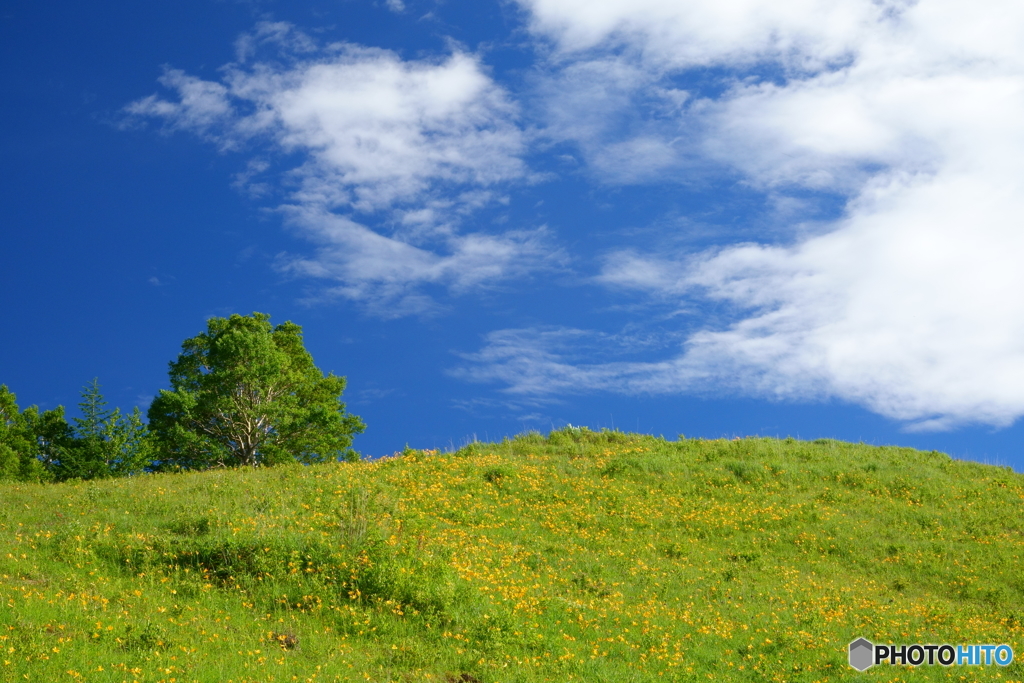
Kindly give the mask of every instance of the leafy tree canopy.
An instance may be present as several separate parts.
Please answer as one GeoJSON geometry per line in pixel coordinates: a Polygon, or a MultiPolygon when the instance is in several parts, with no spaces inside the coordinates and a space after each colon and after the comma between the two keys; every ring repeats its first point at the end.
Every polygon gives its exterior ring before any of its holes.
{"type": "Polygon", "coordinates": [[[24,481],[40,481],[50,479],[51,475],[45,464],[58,456],[71,440],[70,429],[64,417],[63,407],[41,413],[35,405],[20,411],[15,394],[5,385],[0,385],[0,479],[10,479],[24,481]]]}
{"type": "Polygon", "coordinates": [[[358,455],[351,449],[352,438],[366,428],[358,416],[347,414],[340,399],[346,384],[345,378],[320,372],[304,347],[301,327],[289,321],[272,327],[268,314],[254,313],[249,316],[233,315],[229,318],[210,318],[205,332],[182,342],[182,353],[170,365],[170,390],[161,390],[148,411],[149,425],[159,444],[160,468],[203,469],[214,467],[271,465],[291,460],[308,463],[337,459],[358,459],[358,455]]]}

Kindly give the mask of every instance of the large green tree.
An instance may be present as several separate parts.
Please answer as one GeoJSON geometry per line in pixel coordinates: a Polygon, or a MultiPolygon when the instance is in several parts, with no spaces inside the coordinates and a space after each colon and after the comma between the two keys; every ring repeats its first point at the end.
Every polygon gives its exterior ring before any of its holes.
{"type": "Polygon", "coordinates": [[[359,457],[351,448],[352,438],[366,428],[358,416],[347,414],[340,399],[346,384],[345,378],[320,372],[304,346],[301,327],[288,321],[273,327],[267,314],[255,313],[249,316],[233,315],[229,318],[210,318],[206,331],[183,342],[181,355],[170,363],[170,390],[161,390],[148,411],[149,425],[159,444],[159,466],[166,469],[205,469],[215,467],[270,465],[292,460],[307,463],[359,457]]]}

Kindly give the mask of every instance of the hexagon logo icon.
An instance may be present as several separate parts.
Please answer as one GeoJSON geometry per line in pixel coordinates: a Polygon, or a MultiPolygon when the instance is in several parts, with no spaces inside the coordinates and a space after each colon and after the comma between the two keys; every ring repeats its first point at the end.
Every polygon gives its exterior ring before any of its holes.
{"type": "Polygon", "coordinates": [[[859,671],[864,671],[873,665],[873,644],[864,638],[859,638],[849,644],[849,665],[859,671]]]}

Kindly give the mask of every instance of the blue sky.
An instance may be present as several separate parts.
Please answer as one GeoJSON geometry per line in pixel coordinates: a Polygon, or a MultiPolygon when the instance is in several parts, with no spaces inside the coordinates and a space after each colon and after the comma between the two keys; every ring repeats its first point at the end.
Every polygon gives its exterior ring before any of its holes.
{"type": "Polygon", "coordinates": [[[2,255],[0,377],[26,404],[75,406],[80,388],[96,376],[113,406],[144,408],[166,381],[166,365],[209,316],[260,311],[301,324],[318,366],[348,377],[347,405],[369,425],[355,446],[371,456],[413,447],[442,447],[572,423],[676,436],[786,435],[908,445],[1024,469],[1019,418],[1024,411],[1024,181],[1024,8],[997,0],[984,13],[946,1],[622,0],[207,2],[89,4],[9,0],[0,9],[2,255]]]}

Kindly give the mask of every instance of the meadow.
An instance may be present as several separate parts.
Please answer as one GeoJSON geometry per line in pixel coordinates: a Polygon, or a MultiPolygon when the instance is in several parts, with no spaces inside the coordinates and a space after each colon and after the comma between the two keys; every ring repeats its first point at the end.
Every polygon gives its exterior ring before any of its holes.
{"type": "Polygon", "coordinates": [[[446,683],[713,681],[1022,681],[1024,668],[1018,660],[1006,667],[876,666],[861,674],[848,667],[846,645],[861,635],[876,643],[1008,643],[1024,659],[1024,477],[1004,468],[957,461],[937,452],[795,439],[678,440],[569,427],[544,436],[533,432],[495,444],[473,443],[453,453],[412,450],[374,461],[236,469],[46,485],[0,484],[0,681],[157,683],[305,681],[436,681],[446,683]]]}

